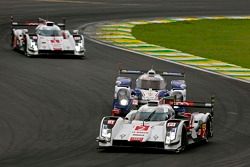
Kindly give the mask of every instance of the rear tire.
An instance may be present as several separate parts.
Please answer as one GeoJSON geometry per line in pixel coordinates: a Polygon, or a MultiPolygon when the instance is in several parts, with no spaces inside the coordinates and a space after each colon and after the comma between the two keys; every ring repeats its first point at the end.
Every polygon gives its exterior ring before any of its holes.
{"type": "Polygon", "coordinates": [[[14,33],[12,31],[11,38],[11,48],[14,50],[16,50],[16,46],[14,46],[14,43],[16,43],[16,41],[14,41],[15,39],[14,33]]]}
{"type": "Polygon", "coordinates": [[[209,138],[213,136],[213,128],[211,118],[208,118],[207,122],[206,123],[206,127],[205,138],[203,140],[204,143],[208,143],[209,142],[209,138]]]}
{"type": "Polygon", "coordinates": [[[207,137],[210,138],[208,137],[213,137],[213,124],[211,119],[210,117],[207,121],[207,126],[206,124],[207,132],[207,137]]]}

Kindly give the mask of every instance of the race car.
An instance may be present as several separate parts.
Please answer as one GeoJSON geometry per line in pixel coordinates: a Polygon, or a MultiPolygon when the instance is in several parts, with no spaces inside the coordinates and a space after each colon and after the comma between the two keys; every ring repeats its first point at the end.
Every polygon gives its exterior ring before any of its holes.
{"type": "Polygon", "coordinates": [[[11,46],[14,50],[18,50],[23,52],[26,56],[31,57],[45,55],[71,55],[80,57],[84,57],[85,51],[84,36],[79,34],[78,30],[74,30],[72,35],[68,30],[65,30],[65,20],[61,23],[56,24],[55,22],[48,21],[44,19],[40,18],[35,22],[15,22],[12,16],[11,21],[12,30],[11,28],[11,46]]]}
{"type": "Polygon", "coordinates": [[[100,126],[99,135],[96,139],[100,148],[121,147],[139,147],[163,149],[169,151],[173,151],[177,153],[183,151],[187,145],[200,142],[208,143],[208,139],[213,136],[213,116],[214,100],[212,97],[210,102],[195,102],[191,101],[177,102],[172,101],[171,103],[162,101],[150,101],[149,103],[142,106],[137,110],[133,110],[125,116],[127,117],[107,116],[102,119],[100,126]],[[190,107],[195,107],[200,108],[200,112],[178,111],[174,108],[188,108],[190,107]],[[209,111],[205,111],[207,107],[209,111]]]}
{"type": "Polygon", "coordinates": [[[184,73],[164,72],[156,71],[152,69],[148,71],[142,70],[131,70],[119,69],[119,75],[116,80],[113,103],[112,116],[125,116],[132,108],[137,108],[151,100],[157,100],[163,97],[171,96],[175,96],[180,101],[186,100],[186,85],[185,80],[171,80],[171,89],[169,90],[166,89],[167,83],[166,77],[170,76],[175,77],[184,77],[184,73]],[[121,74],[134,74],[139,75],[135,82],[135,86],[136,87],[132,88],[132,78],[125,76],[121,76],[121,74]]]}

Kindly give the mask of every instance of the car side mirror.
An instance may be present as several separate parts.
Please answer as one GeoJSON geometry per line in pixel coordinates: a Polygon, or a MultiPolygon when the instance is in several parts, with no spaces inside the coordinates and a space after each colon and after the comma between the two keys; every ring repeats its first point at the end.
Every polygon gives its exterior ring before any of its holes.
{"type": "Polygon", "coordinates": [[[74,35],[78,35],[79,34],[79,30],[73,30],[73,33],[74,35]]]}
{"type": "Polygon", "coordinates": [[[24,33],[28,33],[28,29],[23,29],[23,33],[26,34],[24,33]]]}

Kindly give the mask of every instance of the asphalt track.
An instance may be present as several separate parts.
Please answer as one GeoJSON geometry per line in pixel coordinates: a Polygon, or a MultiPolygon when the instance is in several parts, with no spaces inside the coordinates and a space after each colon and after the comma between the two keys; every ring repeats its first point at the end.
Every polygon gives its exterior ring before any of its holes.
{"type": "Polygon", "coordinates": [[[193,166],[246,167],[250,166],[250,130],[249,126],[250,114],[249,104],[250,88],[249,84],[194,70],[153,59],[122,51],[86,41],[87,53],[88,57],[84,59],[64,58],[27,58],[21,54],[11,50],[9,44],[10,31],[9,18],[12,14],[17,20],[32,19],[42,17],[58,21],[63,17],[66,17],[70,29],[76,28],[85,23],[112,19],[166,16],[226,15],[250,15],[250,0],[157,0],[153,1],[129,0],[69,1],[65,3],[60,2],[1,0],[0,5],[0,145],[0,167],[57,167],[110,166],[132,167],[149,166],[169,166],[180,167],[193,166]],[[216,95],[215,126],[215,136],[208,145],[194,146],[183,153],[179,155],[152,150],[123,149],[104,152],[96,149],[97,145],[95,139],[98,133],[99,122],[104,115],[110,114],[114,80],[117,73],[117,66],[120,62],[127,68],[147,69],[154,65],[156,69],[175,71],[185,71],[187,76],[188,92],[189,98],[205,100],[212,94],[216,95]]]}

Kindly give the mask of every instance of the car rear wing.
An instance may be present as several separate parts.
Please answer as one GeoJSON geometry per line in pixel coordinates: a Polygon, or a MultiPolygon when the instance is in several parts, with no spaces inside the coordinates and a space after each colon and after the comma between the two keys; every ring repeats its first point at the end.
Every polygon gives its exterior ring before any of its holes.
{"type": "Polygon", "coordinates": [[[214,111],[215,98],[213,95],[210,99],[210,102],[206,102],[190,101],[177,101],[176,102],[175,97],[166,97],[160,100],[162,102],[160,103],[169,104],[174,107],[176,106],[178,107],[182,107],[199,108],[206,108],[211,109],[211,114],[213,117],[214,111]]]}
{"type": "Polygon", "coordinates": [[[14,21],[14,19],[12,15],[11,18],[11,28],[13,29],[15,27],[35,27],[41,24],[51,24],[49,23],[55,24],[61,28],[61,29],[65,30],[66,26],[66,20],[64,19],[63,18],[62,23],[56,23],[46,20],[42,18],[38,18],[37,21],[32,21],[18,22],[14,21]]]}
{"type": "MultiPolygon", "coordinates": [[[[148,70],[134,70],[120,69],[119,72],[119,74],[135,74],[140,75],[144,74],[148,72],[148,70]]],[[[167,72],[159,71],[155,71],[157,75],[158,74],[162,76],[172,76],[181,77],[185,77],[185,74],[184,73],[176,72],[167,72]]]]}

